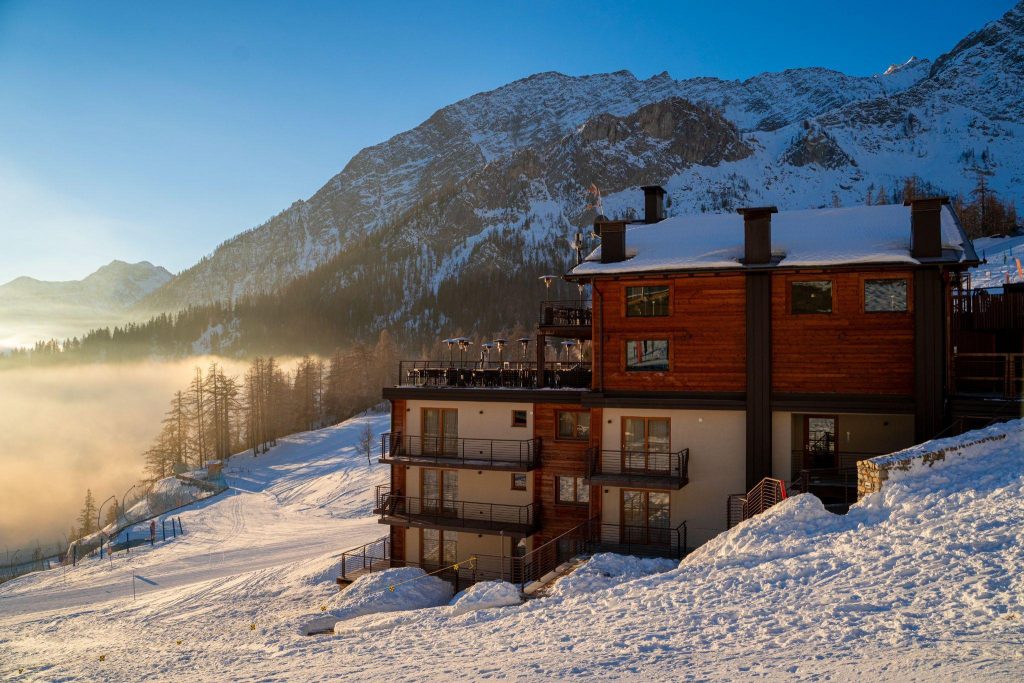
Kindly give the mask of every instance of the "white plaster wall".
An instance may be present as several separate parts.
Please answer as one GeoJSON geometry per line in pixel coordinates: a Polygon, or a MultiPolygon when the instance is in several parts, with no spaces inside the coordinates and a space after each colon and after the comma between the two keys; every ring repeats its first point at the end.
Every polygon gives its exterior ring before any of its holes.
{"type": "Polygon", "coordinates": [[[406,435],[421,436],[422,408],[458,409],[458,438],[529,440],[533,437],[533,403],[513,403],[409,400],[407,404],[406,423],[406,435]],[[527,410],[527,425],[523,427],[511,427],[513,410],[527,410]]]}
{"type": "Polygon", "coordinates": [[[791,469],[793,442],[793,425],[792,414],[788,412],[772,412],[772,477],[788,482],[791,478],[791,469]]]}
{"type": "MultiPolygon", "coordinates": [[[[458,469],[458,500],[473,502],[509,505],[529,505],[533,500],[534,472],[527,473],[527,489],[523,491],[511,490],[511,474],[507,472],[480,470],[458,469]]],[[[421,496],[422,467],[409,465],[406,474],[406,495],[413,497],[421,496]]]]}
{"type": "MultiPolygon", "coordinates": [[[[621,447],[621,417],[669,417],[671,421],[671,447],[673,451],[689,448],[689,483],[680,490],[671,492],[671,515],[673,528],[685,520],[688,528],[688,542],[690,546],[699,545],[726,528],[726,507],[728,494],[745,491],[746,467],[745,434],[745,413],[741,411],[662,410],[605,408],[603,412],[602,441],[604,449],[612,450],[621,447]]],[[[621,508],[619,487],[602,487],[602,517],[604,523],[619,524],[621,508]]]]}

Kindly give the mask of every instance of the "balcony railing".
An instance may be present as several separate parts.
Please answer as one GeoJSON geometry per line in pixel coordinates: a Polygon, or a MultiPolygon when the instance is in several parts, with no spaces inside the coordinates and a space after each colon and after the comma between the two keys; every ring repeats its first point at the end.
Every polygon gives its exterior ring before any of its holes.
{"type": "Polygon", "coordinates": [[[405,386],[439,388],[498,388],[531,389],[539,387],[582,389],[591,385],[591,364],[587,362],[548,362],[544,364],[543,383],[538,382],[538,371],[536,362],[487,362],[435,361],[422,360],[418,361],[400,361],[399,366],[398,386],[405,386]]]}
{"type": "Polygon", "coordinates": [[[380,514],[382,523],[403,523],[410,526],[430,525],[442,528],[492,532],[500,531],[518,535],[529,535],[536,530],[539,520],[539,504],[513,505],[466,501],[444,498],[426,498],[406,496],[392,493],[390,485],[377,486],[375,513],[380,514]]]}
{"type": "Polygon", "coordinates": [[[675,528],[665,527],[635,526],[620,524],[602,524],[597,529],[595,541],[596,548],[603,551],[629,555],[664,557],[676,559],[682,558],[686,554],[687,542],[687,527],[685,521],[675,528]]]}
{"type": "Polygon", "coordinates": [[[953,394],[995,396],[1014,400],[1024,395],[1024,353],[958,353],[953,356],[953,394]]]}
{"type": "Polygon", "coordinates": [[[959,330],[996,331],[1024,330],[1024,292],[1016,291],[993,293],[986,290],[973,290],[962,294],[955,294],[952,301],[954,318],[959,330]]]}
{"type": "Polygon", "coordinates": [[[635,450],[600,450],[592,448],[588,450],[588,478],[592,483],[619,486],[628,486],[633,485],[659,488],[680,489],[688,483],[688,466],[689,452],[687,448],[676,452],[658,452],[635,450]]]}
{"type": "Polygon", "coordinates": [[[407,435],[396,432],[383,434],[381,438],[381,462],[397,462],[498,469],[512,471],[528,471],[538,466],[541,447],[541,439],[517,440],[497,439],[449,438],[443,437],[407,435]]]}
{"type": "Polygon", "coordinates": [[[563,300],[559,301],[545,301],[541,303],[539,321],[541,327],[582,328],[590,328],[592,324],[592,310],[588,302],[581,302],[577,300],[563,300]]]}

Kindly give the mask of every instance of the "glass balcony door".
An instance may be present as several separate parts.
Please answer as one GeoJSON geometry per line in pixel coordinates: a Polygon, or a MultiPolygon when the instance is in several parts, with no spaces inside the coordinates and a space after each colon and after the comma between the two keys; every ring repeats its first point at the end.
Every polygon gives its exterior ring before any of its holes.
{"type": "Polygon", "coordinates": [[[429,468],[423,468],[422,473],[422,504],[425,513],[438,514],[450,516],[457,516],[458,510],[458,471],[429,468]]]}
{"type": "Polygon", "coordinates": [[[670,532],[670,496],[668,492],[632,490],[624,489],[622,493],[622,518],[621,541],[628,544],[666,546],[671,545],[670,532]]]}
{"type": "Polygon", "coordinates": [[[624,417],[622,421],[622,466],[624,471],[661,472],[669,473],[670,467],[670,419],[664,418],[624,417]]]}
{"type": "Polygon", "coordinates": [[[422,442],[421,446],[423,455],[442,456],[458,456],[458,411],[454,409],[424,408],[422,412],[422,442]]]}

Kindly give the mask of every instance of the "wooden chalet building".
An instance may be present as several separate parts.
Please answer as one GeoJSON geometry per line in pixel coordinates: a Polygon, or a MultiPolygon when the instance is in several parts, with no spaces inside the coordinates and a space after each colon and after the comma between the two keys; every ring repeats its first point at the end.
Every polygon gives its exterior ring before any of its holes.
{"type": "Polygon", "coordinates": [[[594,227],[602,245],[564,277],[589,287],[589,301],[543,303],[536,338],[499,343],[487,363],[465,361],[455,339],[448,360],[401,362],[397,385],[383,389],[392,407],[391,432],[382,439],[381,461],[391,465],[390,483],[378,490],[376,511],[391,533],[370,553],[379,565],[448,566],[475,556],[471,578],[530,579],[583,548],[677,557],[727,528],[727,498],[769,477],[812,489],[837,508],[849,503],[855,461],[906,447],[938,435],[958,417],[1020,410],[1016,397],[994,396],[983,386],[955,415],[954,303],[964,296],[962,273],[979,261],[955,214],[942,198],[919,199],[904,206],[873,206],[781,212],[772,207],[746,208],[734,214],[664,217],[664,189],[645,186],[645,220],[633,223],[598,218],[594,227]],[[556,344],[576,339],[589,353],[556,344]],[[554,339],[560,360],[546,350],[554,339]]]}

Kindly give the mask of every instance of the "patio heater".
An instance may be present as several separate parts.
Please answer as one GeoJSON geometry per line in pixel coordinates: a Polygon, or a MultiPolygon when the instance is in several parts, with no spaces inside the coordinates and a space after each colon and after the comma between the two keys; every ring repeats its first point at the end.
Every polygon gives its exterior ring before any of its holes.
{"type": "Polygon", "coordinates": [[[565,361],[568,363],[570,360],[570,353],[571,349],[577,345],[577,342],[572,340],[566,340],[561,342],[561,344],[565,351],[565,361]]]}
{"type": "Polygon", "coordinates": [[[503,350],[505,346],[508,342],[508,340],[499,338],[494,340],[494,344],[498,352],[499,359],[498,362],[500,367],[503,362],[503,350]]]}
{"type": "Polygon", "coordinates": [[[483,368],[486,369],[489,364],[489,355],[491,351],[495,346],[493,342],[483,342],[481,345],[483,368]]]}
{"type": "Polygon", "coordinates": [[[531,340],[529,337],[522,337],[516,340],[520,343],[522,348],[522,356],[521,360],[525,363],[527,359],[528,355],[528,347],[531,340]]]}
{"type": "Polygon", "coordinates": [[[463,367],[465,366],[465,354],[469,347],[473,344],[469,339],[464,337],[461,337],[456,339],[460,349],[460,366],[463,367]]]}

